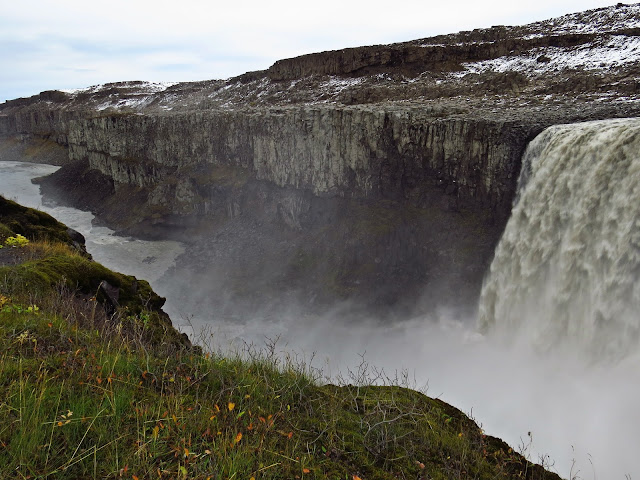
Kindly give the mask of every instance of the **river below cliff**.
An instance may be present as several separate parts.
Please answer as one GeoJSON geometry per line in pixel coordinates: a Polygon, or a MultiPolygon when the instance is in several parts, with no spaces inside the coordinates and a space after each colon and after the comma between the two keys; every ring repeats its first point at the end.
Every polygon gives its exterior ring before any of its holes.
{"type": "Polygon", "coordinates": [[[184,247],[181,243],[173,241],[147,241],[115,235],[114,231],[106,227],[95,224],[93,214],[47,201],[42,198],[39,187],[32,183],[32,179],[50,174],[56,171],[59,167],[43,164],[0,161],[0,194],[25,206],[44,211],[85,236],[87,250],[95,260],[116,271],[146,279],[155,286],[157,282],[183,251],[184,247]]]}
{"type": "MultiPolygon", "coordinates": [[[[167,298],[166,310],[179,328],[189,333],[196,342],[218,348],[271,345],[276,353],[317,372],[322,380],[334,381],[340,377],[349,383],[394,381],[425,390],[430,396],[442,398],[472,415],[488,434],[499,436],[531,459],[569,478],[628,478],[639,473],[635,458],[640,446],[637,431],[640,425],[636,416],[640,375],[632,358],[613,366],[588,366],[573,352],[560,349],[543,355],[532,350],[528,341],[516,342],[478,335],[474,318],[460,318],[445,309],[432,315],[399,320],[391,324],[373,320],[347,318],[348,305],[337,305],[320,315],[305,314],[294,308],[245,318],[221,315],[211,312],[184,311],[185,303],[174,294],[177,285],[187,280],[166,274],[189,246],[173,241],[150,242],[115,235],[113,231],[95,224],[94,215],[43,201],[37,186],[31,183],[32,178],[52,173],[58,167],[18,162],[0,162],[0,194],[26,205],[46,211],[85,236],[88,250],[96,260],[111,268],[149,280],[155,290],[167,298]]],[[[207,284],[190,286],[195,294],[206,291],[207,284]]]]}

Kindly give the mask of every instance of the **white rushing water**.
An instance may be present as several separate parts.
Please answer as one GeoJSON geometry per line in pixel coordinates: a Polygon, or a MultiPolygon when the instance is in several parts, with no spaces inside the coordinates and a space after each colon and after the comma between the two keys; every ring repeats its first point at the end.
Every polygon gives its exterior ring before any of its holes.
{"type": "Polygon", "coordinates": [[[531,143],[524,157],[517,202],[498,247],[480,300],[480,323],[483,329],[525,333],[539,348],[552,349],[557,343],[573,345],[593,358],[616,360],[639,351],[640,334],[640,119],[621,119],[550,127],[531,143]]]}
{"type": "MultiPolygon", "coordinates": [[[[356,369],[363,357],[370,365],[383,368],[393,377],[395,371],[406,371],[417,387],[428,385],[427,394],[440,398],[471,414],[487,433],[501,438],[536,462],[543,456],[564,479],[576,474],[583,479],[613,479],[640,478],[640,465],[636,458],[640,443],[637,432],[640,425],[640,371],[638,358],[630,354],[618,363],[585,363],[574,346],[561,344],[540,353],[539,345],[545,337],[538,334],[534,349],[528,337],[531,327],[515,328],[524,325],[523,317],[504,324],[485,320],[489,333],[483,336],[476,332],[475,319],[454,318],[446,311],[433,318],[414,318],[392,325],[381,325],[374,321],[348,325],[341,317],[341,310],[337,309],[319,317],[303,317],[294,313],[267,318],[252,318],[245,321],[217,319],[215,325],[203,315],[197,321],[209,325],[216,335],[221,330],[242,341],[255,342],[280,335],[279,347],[308,360],[315,351],[314,365],[325,369],[328,377],[347,376],[347,368],[356,369]],[[513,330],[507,341],[493,332],[513,330]]],[[[111,235],[102,236],[103,229],[92,225],[91,217],[72,209],[43,205],[37,186],[31,185],[30,178],[50,173],[55,167],[0,162],[0,193],[30,206],[42,208],[85,235],[89,251],[106,266],[152,280],[151,285],[167,299],[167,310],[189,317],[198,312],[180,312],[181,300],[173,296],[168,282],[154,280],[173,263],[183,246],[172,243],[141,242],[111,235]]],[[[559,142],[577,127],[548,131],[532,145],[530,153],[559,142]]],[[[536,162],[532,161],[529,183],[522,196],[536,183],[536,162]]],[[[567,197],[557,206],[568,215],[574,208],[567,197]]],[[[595,128],[595,133],[608,131],[612,140],[616,135],[607,128],[613,123],[595,128]]],[[[556,209],[548,204],[536,214],[543,215],[556,209]]],[[[193,289],[201,293],[206,286],[204,282],[193,289]]],[[[498,275],[499,263],[493,266],[493,275],[498,275]]],[[[514,277],[506,285],[518,283],[520,278],[514,277]]],[[[537,302],[544,311],[544,298],[537,302]]],[[[578,175],[583,181],[588,176],[583,172],[578,175]]],[[[604,148],[596,148],[592,158],[604,148]]],[[[622,185],[613,184],[614,189],[621,189],[622,185]]],[[[533,258],[528,265],[535,269],[533,258]]],[[[501,263],[499,251],[495,261],[501,263]]],[[[629,209],[637,205],[629,201],[629,209]]]]}

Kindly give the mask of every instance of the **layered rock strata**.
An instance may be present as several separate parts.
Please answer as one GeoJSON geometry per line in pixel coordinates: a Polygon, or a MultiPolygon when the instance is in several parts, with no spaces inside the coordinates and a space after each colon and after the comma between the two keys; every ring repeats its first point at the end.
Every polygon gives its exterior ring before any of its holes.
{"type": "Polygon", "coordinates": [[[494,122],[477,119],[434,119],[417,109],[401,109],[321,108],[317,107],[235,112],[203,112],[165,116],[133,115],[95,118],[76,121],[69,133],[69,159],[88,160],[90,166],[111,178],[118,184],[126,184],[142,188],[161,188],[163,201],[180,208],[176,213],[208,213],[210,207],[205,199],[197,200],[199,184],[208,167],[228,167],[243,170],[253,178],[269,182],[277,186],[308,190],[315,195],[366,198],[408,199],[417,205],[428,205],[435,192],[450,195],[462,204],[474,204],[502,218],[508,211],[520,156],[528,138],[540,127],[514,122],[494,122]],[[173,199],[166,195],[171,190],[173,199]]]}

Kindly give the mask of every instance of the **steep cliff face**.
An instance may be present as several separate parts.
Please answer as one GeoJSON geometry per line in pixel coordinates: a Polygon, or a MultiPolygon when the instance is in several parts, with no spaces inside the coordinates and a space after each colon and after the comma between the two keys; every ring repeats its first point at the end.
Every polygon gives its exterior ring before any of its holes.
{"type": "MultiPolygon", "coordinates": [[[[97,212],[104,222],[136,234],[169,235],[178,227],[204,243],[200,255],[210,255],[220,267],[217,277],[232,278],[236,286],[259,282],[265,292],[292,288],[347,296],[363,292],[391,304],[411,295],[416,299],[426,291],[431,299],[456,298],[464,288],[472,305],[484,271],[510,211],[523,151],[528,141],[549,125],[587,120],[640,115],[639,5],[619,5],[520,27],[496,27],[403,43],[318,53],[280,61],[264,72],[252,72],[229,80],[164,85],[136,82],[103,85],[74,92],[45,92],[33,98],[10,101],[0,107],[0,156],[11,157],[40,145],[60,145],[68,150],[67,165],[42,186],[97,212]],[[238,239],[247,236],[260,241],[248,244],[238,239]]],[[[201,264],[186,261],[182,265],[197,272],[201,264]]]]}
{"type": "MultiPolygon", "coordinates": [[[[206,246],[189,250],[200,261],[177,266],[197,278],[196,284],[213,283],[212,291],[225,292],[231,285],[254,293],[257,289],[273,299],[288,289],[316,303],[345,297],[391,305],[406,302],[408,308],[424,299],[423,285],[431,284],[429,299],[453,297],[453,286],[474,298],[510,204],[511,182],[516,182],[520,152],[526,144],[526,127],[513,123],[432,119],[413,111],[398,111],[322,108],[317,107],[255,112],[205,112],[161,116],[127,115],[103,117],[74,121],[69,136],[70,165],[44,183],[77,192],[80,177],[91,192],[105,191],[95,184],[95,171],[112,184],[113,192],[95,199],[77,198],[113,225],[136,234],[168,234],[174,227],[187,228],[191,239],[197,232],[206,246]],[[218,285],[212,278],[226,280],[218,285]]],[[[197,304],[219,298],[209,294],[197,304]]]]}
{"type": "MultiPolygon", "coordinates": [[[[417,205],[428,205],[436,190],[453,197],[462,204],[475,204],[503,218],[508,211],[521,153],[527,140],[538,127],[514,122],[495,122],[476,119],[435,119],[417,109],[293,108],[232,112],[218,111],[162,116],[130,115],[95,118],[75,121],[69,135],[69,155],[71,160],[87,159],[91,167],[114,179],[116,183],[152,189],[170,183],[175,185],[176,205],[180,204],[179,197],[196,198],[195,186],[183,181],[189,177],[198,181],[198,168],[228,166],[246,170],[256,179],[270,182],[278,186],[309,190],[318,196],[406,199],[417,205]]],[[[196,202],[190,205],[194,212],[205,212],[207,207],[196,202]]]]}

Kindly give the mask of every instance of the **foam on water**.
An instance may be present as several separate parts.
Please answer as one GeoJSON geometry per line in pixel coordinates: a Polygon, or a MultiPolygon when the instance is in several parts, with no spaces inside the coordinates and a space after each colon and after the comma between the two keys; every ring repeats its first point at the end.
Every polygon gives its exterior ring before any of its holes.
{"type": "Polygon", "coordinates": [[[486,331],[523,332],[540,348],[548,349],[560,344],[573,344],[595,359],[617,360],[638,351],[640,339],[640,180],[640,119],[621,119],[557,126],[547,129],[531,143],[524,157],[517,201],[496,252],[480,301],[480,325],[486,331]]]}

